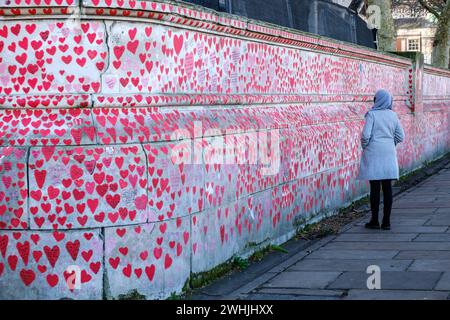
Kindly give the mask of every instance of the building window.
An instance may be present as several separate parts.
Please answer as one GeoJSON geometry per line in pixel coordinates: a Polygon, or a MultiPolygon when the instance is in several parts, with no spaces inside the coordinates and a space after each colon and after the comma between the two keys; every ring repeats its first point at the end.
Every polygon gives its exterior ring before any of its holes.
{"type": "Polygon", "coordinates": [[[418,51],[420,50],[420,46],[419,39],[408,39],[408,51],[418,51]]]}

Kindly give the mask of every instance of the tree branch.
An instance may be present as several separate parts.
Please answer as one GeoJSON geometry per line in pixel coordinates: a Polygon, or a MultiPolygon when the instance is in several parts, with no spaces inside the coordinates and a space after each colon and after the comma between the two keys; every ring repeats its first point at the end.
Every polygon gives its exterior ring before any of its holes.
{"type": "Polygon", "coordinates": [[[418,0],[421,5],[428,11],[432,14],[438,19],[440,18],[440,14],[434,9],[429,5],[427,4],[425,0],[418,0]]]}

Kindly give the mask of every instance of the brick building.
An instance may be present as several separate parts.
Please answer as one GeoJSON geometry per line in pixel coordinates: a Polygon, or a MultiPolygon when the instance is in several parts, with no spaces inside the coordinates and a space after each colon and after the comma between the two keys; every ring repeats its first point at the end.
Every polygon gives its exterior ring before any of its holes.
{"type": "Polygon", "coordinates": [[[396,36],[396,51],[403,51],[420,52],[424,54],[425,63],[432,64],[432,56],[434,36],[436,31],[436,25],[432,18],[432,15],[427,13],[425,10],[419,10],[415,7],[406,6],[395,6],[393,9],[393,16],[395,20],[396,36]]]}

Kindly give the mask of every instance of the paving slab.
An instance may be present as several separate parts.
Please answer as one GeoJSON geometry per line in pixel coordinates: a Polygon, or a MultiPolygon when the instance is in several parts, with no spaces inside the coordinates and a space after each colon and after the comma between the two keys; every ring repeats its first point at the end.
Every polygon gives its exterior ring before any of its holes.
{"type": "Polygon", "coordinates": [[[201,289],[205,297],[223,299],[274,300],[380,300],[450,300],[450,165],[443,178],[442,173],[428,178],[425,183],[420,183],[408,191],[396,196],[391,219],[392,230],[368,230],[362,226],[370,219],[369,214],[349,224],[336,235],[331,235],[319,240],[312,241],[309,246],[304,245],[286,254],[279,254],[240,273],[228,277],[225,283],[213,285],[208,289],[201,289]],[[381,270],[381,290],[367,290],[367,280],[371,275],[366,272],[368,266],[378,265],[381,270]]]}
{"type": "Polygon", "coordinates": [[[446,192],[447,191],[438,190],[424,189],[420,189],[420,192],[410,193],[407,195],[413,196],[417,196],[417,197],[421,196],[430,197],[430,198],[438,196],[445,197],[449,195],[450,193],[446,192]]]}
{"type": "Polygon", "coordinates": [[[447,217],[438,216],[434,217],[431,217],[426,223],[427,226],[444,226],[449,227],[450,225],[450,214],[448,214],[447,217]]]}
{"type": "Polygon", "coordinates": [[[387,259],[392,258],[398,254],[398,251],[390,250],[333,250],[319,249],[308,256],[304,259],[387,259]]]}
{"type": "Polygon", "coordinates": [[[347,271],[366,271],[368,266],[373,265],[378,265],[382,270],[389,271],[405,271],[410,266],[413,261],[404,259],[400,260],[384,259],[305,259],[300,261],[289,269],[289,271],[338,271],[342,272],[347,271]]]}
{"type": "Polygon", "coordinates": [[[325,297],[323,296],[334,297],[342,297],[345,291],[340,290],[308,289],[285,288],[263,288],[253,293],[268,294],[286,294],[293,295],[312,296],[325,297]]]}
{"type": "Polygon", "coordinates": [[[314,296],[296,295],[286,295],[282,294],[278,295],[272,294],[261,294],[257,293],[259,294],[252,294],[245,297],[245,300],[319,300],[317,299],[324,300],[338,300],[342,299],[340,297],[328,296],[318,296],[312,295],[314,296]]]}
{"type": "Polygon", "coordinates": [[[450,292],[450,272],[444,272],[444,273],[441,278],[437,284],[435,288],[435,290],[444,290],[450,292]]]}
{"type": "MultiPolygon", "coordinates": [[[[429,212],[425,213],[421,212],[410,213],[402,212],[396,213],[392,212],[391,215],[391,221],[394,220],[398,219],[402,221],[406,220],[407,219],[423,219],[426,221],[424,222],[428,221],[428,219],[435,217],[435,213],[429,212]]],[[[419,224],[417,225],[421,225],[423,224],[419,224]]]]}
{"type": "Polygon", "coordinates": [[[401,208],[403,204],[421,204],[425,205],[432,206],[433,203],[439,200],[436,196],[428,196],[430,195],[425,196],[413,195],[409,195],[405,197],[402,197],[400,201],[396,201],[397,208],[401,208]]]}
{"type": "Polygon", "coordinates": [[[427,208],[392,208],[391,214],[393,216],[397,214],[403,214],[412,215],[419,214],[417,215],[424,214],[431,214],[435,212],[438,208],[431,209],[427,208]]]}
{"type": "Polygon", "coordinates": [[[416,242],[425,242],[429,241],[438,242],[447,242],[450,248],[450,234],[448,233],[438,233],[436,234],[421,234],[417,236],[414,240],[416,242]]]}
{"type": "Polygon", "coordinates": [[[266,284],[263,285],[263,287],[267,287],[288,288],[296,288],[319,289],[324,288],[339,277],[340,272],[316,271],[290,271],[288,272],[284,272],[279,275],[271,280],[266,284]]]}
{"type": "MultiPolygon", "coordinates": [[[[391,224],[392,228],[402,226],[422,226],[427,222],[429,221],[432,216],[433,215],[428,215],[430,216],[417,218],[415,217],[413,218],[409,217],[397,216],[393,216],[391,219],[391,224]]],[[[364,220],[356,224],[356,226],[364,226],[364,224],[368,222],[364,220]]],[[[375,230],[365,229],[370,231],[374,231],[375,230]]]]}
{"type": "Polygon", "coordinates": [[[414,187],[414,191],[415,191],[419,190],[420,187],[420,192],[422,190],[428,191],[426,190],[433,190],[438,191],[442,190],[441,188],[437,186],[426,185],[420,184],[422,185],[417,185],[415,189],[414,187]]]}
{"type": "MultiPolygon", "coordinates": [[[[439,212],[437,211],[433,213],[430,217],[430,218],[437,219],[448,219],[450,216],[450,212],[439,212]]],[[[443,209],[445,209],[444,207],[443,209]]]]}
{"type": "MultiPolygon", "coordinates": [[[[391,215],[391,221],[395,221],[397,219],[401,220],[414,219],[423,219],[427,220],[435,215],[434,214],[432,211],[425,213],[421,212],[411,213],[402,212],[396,213],[392,212],[391,215]]],[[[380,215],[380,219],[381,221],[382,214],[380,215]]]]}
{"type": "Polygon", "coordinates": [[[409,202],[395,202],[395,200],[392,208],[397,209],[397,208],[410,209],[424,208],[429,209],[434,211],[440,207],[447,207],[448,203],[440,202],[424,203],[418,202],[414,203],[407,201],[409,202]]]}
{"type": "Polygon", "coordinates": [[[447,248],[449,247],[448,243],[434,242],[371,242],[365,241],[367,242],[331,242],[322,248],[327,249],[344,249],[357,250],[361,249],[376,250],[435,250],[445,251],[450,249],[447,248]]]}
{"type": "Polygon", "coordinates": [[[394,242],[401,241],[412,241],[419,234],[411,233],[394,234],[388,231],[384,232],[380,230],[379,232],[373,234],[353,233],[345,233],[338,236],[334,241],[356,242],[365,241],[371,241],[375,242],[380,241],[390,241],[394,242]]]}
{"type": "MultiPolygon", "coordinates": [[[[254,281],[256,277],[254,274],[246,273],[241,273],[234,274],[229,274],[225,276],[219,280],[214,282],[205,288],[198,289],[195,294],[189,298],[195,300],[212,299],[210,298],[218,299],[222,297],[228,296],[234,292],[241,289],[245,285],[254,281]]],[[[262,275],[263,278],[265,276],[264,282],[275,276],[275,274],[266,274],[268,273],[262,275]]],[[[242,290],[245,294],[247,290],[242,290]]],[[[249,291],[253,290],[255,288],[251,288],[249,291]]]]}
{"type": "MultiPolygon", "coordinates": [[[[381,270],[381,289],[386,290],[432,290],[439,280],[441,276],[441,272],[419,271],[415,272],[395,271],[385,271],[381,270]]],[[[367,280],[370,275],[365,272],[355,272],[351,271],[349,272],[345,272],[335,281],[326,288],[329,289],[367,289],[367,280]]]]}
{"type": "Polygon", "coordinates": [[[407,250],[405,251],[401,251],[393,258],[398,259],[411,259],[415,260],[426,259],[439,259],[443,260],[448,259],[450,260],[450,251],[427,250],[407,250]]]}
{"type": "MultiPolygon", "coordinates": [[[[405,225],[400,226],[395,222],[391,222],[391,233],[444,233],[448,230],[448,226],[413,226],[415,225],[403,226],[405,225]]],[[[378,230],[367,229],[362,226],[354,226],[346,232],[351,233],[364,233],[373,234],[379,232],[378,230]]]]}
{"type": "Polygon", "coordinates": [[[402,290],[381,290],[355,289],[348,291],[348,295],[343,299],[348,300],[443,300],[448,299],[449,293],[445,292],[432,291],[402,290]]]}
{"type": "Polygon", "coordinates": [[[414,261],[408,269],[410,271],[440,271],[445,272],[450,270],[450,260],[434,259],[419,259],[414,261]]]}
{"type": "Polygon", "coordinates": [[[423,186],[430,187],[443,187],[448,186],[448,181],[444,180],[440,181],[435,181],[429,182],[423,185],[423,186]]]}

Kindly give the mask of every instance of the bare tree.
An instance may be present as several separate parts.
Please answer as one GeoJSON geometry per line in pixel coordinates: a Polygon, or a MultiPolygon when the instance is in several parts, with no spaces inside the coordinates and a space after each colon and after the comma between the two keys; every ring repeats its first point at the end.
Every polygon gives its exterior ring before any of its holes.
{"type": "Polygon", "coordinates": [[[392,4],[391,0],[366,0],[365,2],[367,6],[375,5],[380,8],[381,17],[380,21],[380,25],[378,29],[378,49],[385,51],[395,51],[395,31],[394,22],[391,9],[392,8],[392,4]]]}
{"type": "Polygon", "coordinates": [[[406,9],[407,11],[407,16],[413,18],[417,18],[422,17],[428,13],[428,11],[421,5],[419,1],[415,0],[392,0],[392,8],[393,12],[394,12],[400,8],[406,9]]]}
{"type": "Polygon", "coordinates": [[[433,65],[444,68],[449,68],[449,51],[450,45],[449,41],[450,35],[450,1],[442,0],[419,0],[419,2],[423,7],[437,18],[437,28],[433,45],[433,65]]]}

